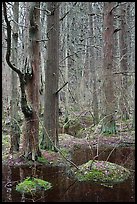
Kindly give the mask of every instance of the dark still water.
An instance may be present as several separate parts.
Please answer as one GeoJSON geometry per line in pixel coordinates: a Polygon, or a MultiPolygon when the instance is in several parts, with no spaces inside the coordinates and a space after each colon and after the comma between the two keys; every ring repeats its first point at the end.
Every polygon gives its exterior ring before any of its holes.
{"type": "MultiPolygon", "coordinates": [[[[134,171],[129,179],[122,183],[114,185],[112,188],[110,188],[97,184],[90,182],[79,182],[67,177],[65,171],[67,170],[63,167],[47,167],[43,166],[31,167],[9,167],[3,165],[2,170],[2,202],[135,202],[135,190],[134,171]],[[20,193],[15,190],[16,183],[19,182],[25,178],[30,175],[34,175],[39,178],[46,180],[52,183],[53,188],[45,192],[44,191],[32,197],[32,196],[25,195],[20,193]],[[14,186],[6,186],[6,184],[11,182],[14,186]]],[[[119,148],[114,150],[108,160],[109,161],[114,162],[130,169],[133,170],[135,166],[134,161],[135,153],[134,148],[125,147],[123,148],[119,148]]],[[[88,149],[76,148],[72,155],[72,159],[77,165],[87,161],[92,158],[95,153],[88,149]]],[[[106,160],[109,154],[113,149],[105,149],[100,150],[100,155],[98,160],[106,160]]]]}

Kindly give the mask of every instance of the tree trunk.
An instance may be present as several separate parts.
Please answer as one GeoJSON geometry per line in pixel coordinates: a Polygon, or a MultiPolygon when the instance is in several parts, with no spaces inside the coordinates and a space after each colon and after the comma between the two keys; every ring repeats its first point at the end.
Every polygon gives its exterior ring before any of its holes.
{"type": "MultiPolygon", "coordinates": [[[[95,52],[94,47],[91,47],[92,44],[93,46],[95,42],[94,39],[94,31],[93,24],[94,20],[93,19],[94,17],[90,15],[89,16],[89,21],[90,37],[90,59],[89,64],[90,62],[91,75],[93,82],[93,101],[92,103],[93,107],[94,123],[95,124],[97,124],[99,121],[98,110],[98,106],[97,91],[96,73],[95,68],[95,52]]],[[[89,13],[92,13],[93,11],[92,7],[92,3],[90,1],[89,4],[89,13]]]]}
{"type": "Polygon", "coordinates": [[[113,14],[111,10],[113,7],[113,2],[104,2],[104,44],[104,50],[103,67],[104,85],[104,114],[104,118],[102,127],[102,131],[109,134],[117,132],[116,131],[115,120],[114,116],[115,112],[115,101],[113,87],[113,79],[112,75],[113,65],[113,14]]]}
{"type": "Polygon", "coordinates": [[[41,147],[45,149],[45,148],[55,150],[56,148],[54,147],[58,146],[58,119],[59,115],[58,98],[58,93],[56,93],[58,89],[58,84],[59,72],[58,74],[59,66],[59,10],[58,3],[56,2],[47,2],[48,7],[47,5],[49,11],[51,11],[51,15],[48,15],[47,20],[47,31],[48,41],[47,66],[45,72],[45,98],[44,119],[44,133],[43,138],[41,143],[41,147]]]}
{"type": "Polygon", "coordinates": [[[39,78],[40,58],[39,34],[40,16],[40,10],[36,8],[39,8],[40,4],[39,2],[32,2],[31,5],[29,19],[30,20],[29,35],[30,44],[29,51],[29,62],[27,65],[26,80],[27,101],[28,101],[32,109],[32,115],[28,117],[29,116],[25,115],[25,125],[24,142],[24,146],[23,148],[25,156],[26,157],[31,160],[36,160],[38,156],[41,156],[41,153],[39,149],[39,78]]]}
{"type": "MultiPolygon", "coordinates": [[[[13,151],[19,151],[20,135],[20,128],[18,122],[18,99],[17,82],[17,73],[15,73],[12,69],[12,76],[11,85],[12,89],[11,106],[11,130],[10,134],[11,138],[11,143],[10,152],[13,153],[13,151]]],[[[18,25],[14,23],[13,29],[12,40],[12,57],[13,63],[17,65],[18,63],[18,54],[17,50],[18,42],[18,25]]],[[[14,19],[18,24],[19,8],[19,2],[14,2],[14,3],[13,11],[14,19]]]]}
{"type": "MultiPolygon", "coordinates": [[[[121,59],[120,64],[121,68],[121,72],[123,72],[123,73],[128,71],[128,67],[127,46],[128,48],[127,39],[127,31],[126,14],[126,4],[124,4],[120,6],[121,10],[121,29],[119,33],[120,33],[120,57],[121,59]]],[[[127,119],[129,118],[128,101],[128,81],[127,76],[125,73],[123,76],[122,74],[121,85],[121,96],[120,103],[122,115],[122,119],[127,119]]]]}
{"type": "MultiPolygon", "coordinates": [[[[68,58],[68,32],[66,32],[65,37],[65,49],[64,47],[65,51],[64,49],[65,54],[64,57],[66,58],[65,61],[65,82],[68,82],[68,69],[69,65],[68,58]]],[[[68,108],[69,106],[68,107],[69,102],[68,104],[69,100],[69,96],[68,87],[68,83],[65,88],[65,120],[69,119],[68,118],[68,108]]],[[[65,27],[67,30],[68,24],[68,17],[66,16],[64,20],[65,20],[65,27]]],[[[65,14],[67,11],[67,4],[65,4],[65,14]]]]}

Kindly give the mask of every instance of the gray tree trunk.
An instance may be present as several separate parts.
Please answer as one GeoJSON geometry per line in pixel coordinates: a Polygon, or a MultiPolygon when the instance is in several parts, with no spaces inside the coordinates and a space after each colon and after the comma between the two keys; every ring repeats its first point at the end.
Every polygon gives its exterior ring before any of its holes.
{"type": "MultiPolygon", "coordinates": [[[[126,73],[128,70],[128,60],[127,51],[128,46],[127,41],[127,31],[126,14],[126,4],[122,4],[120,8],[121,8],[121,29],[119,33],[120,35],[120,56],[121,62],[120,60],[121,71],[122,73],[126,73]]],[[[128,79],[126,74],[122,74],[121,83],[121,94],[120,105],[121,109],[122,119],[128,119],[129,117],[128,96],[128,79]]]]}
{"type": "MultiPolygon", "coordinates": [[[[95,51],[93,46],[91,48],[91,45],[95,45],[93,44],[95,43],[94,36],[93,23],[93,19],[94,17],[90,15],[89,16],[89,22],[90,36],[90,60],[89,64],[90,62],[91,75],[93,82],[93,101],[92,103],[93,107],[94,123],[95,124],[97,124],[99,120],[98,111],[98,106],[97,91],[96,73],[95,68],[95,51]]],[[[92,3],[90,1],[89,4],[89,13],[92,13],[93,11],[92,7],[92,3]]]]}
{"type": "Polygon", "coordinates": [[[47,7],[50,12],[51,10],[51,15],[48,15],[47,20],[47,27],[48,45],[47,52],[48,50],[47,57],[47,63],[45,73],[45,99],[44,120],[44,128],[45,126],[43,138],[41,143],[41,147],[45,149],[45,148],[55,150],[55,147],[58,146],[58,118],[59,116],[58,93],[56,93],[58,89],[59,68],[59,10],[58,3],[56,2],[47,2],[47,7]]]}

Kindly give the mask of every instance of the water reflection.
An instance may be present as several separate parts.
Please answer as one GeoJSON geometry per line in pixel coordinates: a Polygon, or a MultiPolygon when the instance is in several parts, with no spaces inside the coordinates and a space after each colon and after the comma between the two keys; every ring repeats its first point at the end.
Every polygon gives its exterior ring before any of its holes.
{"type": "MultiPolygon", "coordinates": [[[[114,149],[110,148],[107,147],[107,148],[100,147],[98,156],[99,155],[97,159],[100,160],[106,160],[110,162],[114,162],[115,163],[123,166],[129,169],[135,169],[135,162],[134,157],[135,159],[135,153],[134,148],[126,147],[119,147],[114,149]]],[[[91,159],[92,159],[97,155],[97,151],[94,147],[94,149],[87,148],[89,149],[81,148],[77,148],[77,145],[72,154],[72,158],[71,158],[75,164],[80,165],[85,162],[86,162],[91,159]]]]}
{"type": "MultiPolygon", "coordinates": [[[[2,180],[3,178],[2,187],[2,201],[5,202],[134,202],[135,200],[135,194],[134,196],[135,191],[134,174],[126,181],[122,183],[113,186],[113,188],[109,188],[101,185],[89,182],[83,182],[81,183],[72,179],[73,178],[68,178],[64,171],[67,170],[63,167],[46,167],[44,166],[22,167],[11,168],[7,166],[2,166],[2,180]],[[51,183],[52,183],[53,187],[52,189],[47,191],[43,191],[38,194],[34,196],[21,194],[15,190],[16,183],[21,181],[25,178],[31,175],[46,180],[51,183]],[[11,182],[14,186],[8,188],[7,189],[6,183],[11,182]]],[[[119,148],[114,151],[109,158],[109,161],[117,163],[134,170],[134,149],[130,148],[119,148]]],[[[97,154],[95,149],[92,153],[90,149],[86,150],[81,148],[79,149],[75,149],[72,155],[72,159],[77,165],[87,161],[97,154]]],[[[112,149],[100,149],[99,160],[106,160],[111,150],[112,149]]]]}

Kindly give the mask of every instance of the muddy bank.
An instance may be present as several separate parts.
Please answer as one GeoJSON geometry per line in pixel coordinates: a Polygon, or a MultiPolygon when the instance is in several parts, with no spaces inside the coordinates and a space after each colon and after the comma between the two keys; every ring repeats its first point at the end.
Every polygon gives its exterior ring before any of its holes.
{"type": "MultiPolygon", "coordinates": [[[[39,161],[35,162],[36,165],[58,166],[62,166],[71,165],[69,161],[66,161],[66,159],[71,160],[74,154],[80,154],[81,156],[78,160],[79,161],[81,161],[85,154],[85,150],[87,155],[90,155],[89,159],[94,159],[94,158],[98,159],[102,159],[101,155],[102,155],[104,154],[102,153],[107,151],[107,154],[111,159],[112,155],[111,151],[114,152],[119,148],[126,147],[130,147],[134,149],[134,140],[133,136],[131,137],[127,137],[127,136],[120,138],[116,136],[107,136],[88,138],[77,138],[73,136],[66,134],[60,134],[59,136],[60,152],[57,152],[42,150],[42,158],[39,158],[39,161]]],[[[22,155],[19,152],[18,154],[10,155],[3,155],[2,163],[5,164],[12,166],[28,165],[29,166],[34,164],[34,162],[32,161],[25,160],[22,155]]],[[[73,162],[77,164],[77,161],[75,158],[73,162]]]]}

